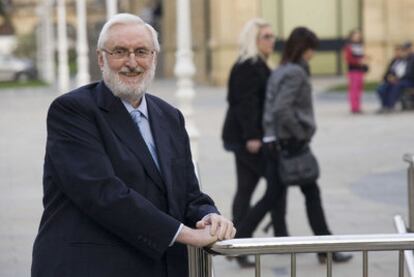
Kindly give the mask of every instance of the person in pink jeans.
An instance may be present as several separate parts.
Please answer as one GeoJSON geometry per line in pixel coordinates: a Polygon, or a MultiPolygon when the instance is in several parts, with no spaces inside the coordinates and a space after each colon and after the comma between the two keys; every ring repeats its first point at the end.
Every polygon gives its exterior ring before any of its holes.
{"type": "Polygon", "coordinates": [[[362,113],[361,106],[361,100],[363,88],[363,79],[364,73],[368,71],[368,67],[366,63],[366,56],[365,58],[362,36],[361,30],[356,29],[351,31],[349,36],[348,41],[344,48],[345,59],[348,66],[348,97],[351,109],[351,113],[356,114],[362,113]]]}

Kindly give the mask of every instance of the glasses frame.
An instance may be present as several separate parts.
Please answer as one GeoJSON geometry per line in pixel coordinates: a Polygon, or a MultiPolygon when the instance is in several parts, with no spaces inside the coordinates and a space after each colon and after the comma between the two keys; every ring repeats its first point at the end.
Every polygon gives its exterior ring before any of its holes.
{"type": "Polygon", "coordinates": [[[152,56],[155,52],[155,50],[150,50],[146,48],[137,48],[132,51],[126,48],[118,47],[111,51],[102,47],[100,50],[110,55],[113,59],[118,60],[126,60],[130,58],[131,54],[134,54],[134,58],[137,59],[147,59],[152,56]],[[125,51],[121,54],[122,53],[116,53],[117,50],[122,51],[120,50],[125,51]],[[144,51],[145,52],[140,52],[140,51],[144,51]]]}

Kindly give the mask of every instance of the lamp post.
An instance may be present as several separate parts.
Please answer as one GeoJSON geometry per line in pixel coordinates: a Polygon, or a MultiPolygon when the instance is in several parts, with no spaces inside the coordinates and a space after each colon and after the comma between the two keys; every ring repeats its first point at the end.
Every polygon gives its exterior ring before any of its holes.
{"type": "Polygon", "coordinates": [[[174,70],[175,75],[177,78],[177,87],[176,96],[178,100],[180,109],[183,113],[186,120],[186,128],[189,135],[194,160],[198,161],[198,143],[199,133],[193,121],[193,112],[192,101],[195,95],[192,78],[195,73],[195,67],[193,61],[193,53],[191,47],[191,35],[190,8],[188,0],[177,0],[177,41],[176,62],[174,70]]]}
{"type": "Polygon", "coordinates": [[[86,5],[85,0],[76,0],[77,18],[77,85],[79,86],[84,85],[90,82],[89,66],[88,49],[87,35],[86,12],[86,5]]]}
{"type": "Polygon", "coordinates": [[[58,29],[58,64],[59,62],[58,69],[58,88],[60,93],[66,92],[69,88],[69,77],[68,54],[68,47],[66,25],[66,17],[65,0],[57,0],[58,29]]]}
{"type": "Polygon", "coordinates": [[[53,6],[53,0],[46,0],[44,4],[44,17],[42,19],[44,26],[44,39],[43,43],[44,47],[44,53],[43,78],[48,84],[53,84],[55,80],[55,64],[54,60],[55,44],[52,18],[53,18],[52,14],[53,6]]]}
{"type": "Polygon", "coordinates": [[[107,17],[107,19],[108,19],[117,13],[117,0],[106,0],[107,17]]]}
{"type": "Polygon", "coordinates": [[[54,80],[54,48],[53,33],[52,16],[51,12],[53,3],[49,0],[45,0],[40,4],[39,4],[36,10],[40,22],[39,27],[37,30],[37,66],[39,70],[39,78],[49,84],[53,84],[54,80]]]}

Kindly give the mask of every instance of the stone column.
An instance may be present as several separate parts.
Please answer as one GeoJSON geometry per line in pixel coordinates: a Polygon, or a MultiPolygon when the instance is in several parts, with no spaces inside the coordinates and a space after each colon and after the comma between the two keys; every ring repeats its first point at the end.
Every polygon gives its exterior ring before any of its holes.
{"type": "Polygon", "coordinates": [[[177,78],[177,87],[176,96],[179,102],[179,106],[186,119],[186,128],[189,135],[193,154],[193,158],[196,162],[198,159],[198,143],[199,133],[192,119],[193,112],[192,101],[195,95],[195,92],[193,88],[193,81],[192,79],[195,73],[195,67],[193,61],[193,55],[191,47],[191,32],[190,9],[189,0],[177,0],[177,43],[176,62],[174,72],[177,78]]]}
{"type": "Polygon", "coordinates": [[[212,0],[210,2],[210,10],[212,11],[210,17],[210,23],[211,35],[209,44],[211,49],[211,80],[213,84],[224,85],[226,84],[231,65],[233,64],[237,56],[237,44],[239,35],[242,28],[245,23],[252,18],[260,16],[260,1],[258,0],[253,1],[237,0],[230,1],[212,0]],[[232,20],[228,20],[230,16],[232,20]]]}
{"type": "Polygon", "coordinates": [[[65,0],[57,0],[57,5],[58,27],[58,83],[58,87],[59,93],[65,93],[69,88],[69,77],[68,54],[68,47],[66,25],[66,17],[65,0]]]}
{"type": "Polygon", "coordinates": [[[368,80],[381,80],[383,74],[394,53],[394,46],[408,40],[413,40],[412,32],[412,28],[414,21],[414,12],[413,14],[414,2],[411,0],[363,0],[363,31],[365,40],[366,54],[371,57],[370,63],[370,70],[367,76],[368,80]]]}
{"type": "Polygon", "coordinates": [[[90,82],[89,66],[88,49],[87,33],[86,14],[86,5],[85,0],[76,0],[77,18],[77,78],[77,85],[79,86],[84,85],[90,82]]]}

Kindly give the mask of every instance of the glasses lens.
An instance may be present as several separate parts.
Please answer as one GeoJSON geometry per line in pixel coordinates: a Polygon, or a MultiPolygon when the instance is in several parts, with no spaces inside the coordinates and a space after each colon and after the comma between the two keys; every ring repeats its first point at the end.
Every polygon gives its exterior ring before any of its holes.
{"type": "Polygon", "coordinates": [[[113,57],[117,59],[121,59],[127,57],[129,53],[128,50],[121,48],[115,48],[112,52],[113,57]]]}
{"type": "Polygon", "coordinates": [[[141,58],[147,58],[149,55],[150,57],[151,51],[145,48],[139,48],[134,51],[135,56],[141,58]]]}

